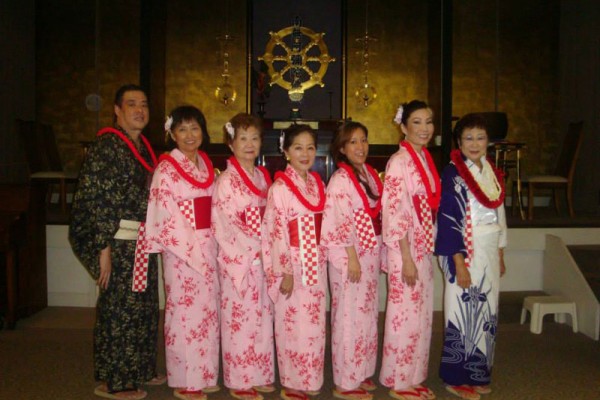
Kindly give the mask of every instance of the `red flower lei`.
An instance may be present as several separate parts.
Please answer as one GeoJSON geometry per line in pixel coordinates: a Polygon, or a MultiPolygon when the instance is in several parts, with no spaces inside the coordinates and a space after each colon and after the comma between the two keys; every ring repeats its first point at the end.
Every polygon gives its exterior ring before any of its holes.
{"type": "Polygon", "coordinates": [[[422,151],[425,156],[426,161],[433,178],[435,186],[435,192],[433,192],[425,170],[414,149],[410,144],[404,141],[400,145],[407,150],[416,166],[426,191],[428,204],[434,213],[439,207],[441,196],[441,185],[439,176],[436,167],[430,154],[427,149],[423,146],[422,151]]]}
{"type": "Polygon", "coordinates": [[[456,149],[451,152],[451,160],[455,165],[459,174],[475,197],[481,204],[490,209],[495,209],[504,203],[505,193],[504,177],[502,172],[496,168],[490,163],[490,165],[497,179],[500,186],[500,195],[498,199],[493,201],[483,192],[464,161],[460,150],[456,149]]]}
{"type": "MultiPolygon", "coordinates": [[[[351,166],[343,162],[338,163],[338,167],[345,170],[347,172],[363,203],[364,209],[371,218],[376,218],[379,213],[381,209],[381,198],[380,196],[376,203],[375,207],[371,208],[368,201],[367,196],[365,192],[362,188],[351,166]]],[[[373,168],[369,165],[365,163],[365,167],[372,177],[377,185],[378,193],[381,197],[383,185],[381,181],[373,168]]]]}
{"type": "Polygon", "coordinates": [[[199,150],[198,149],[198,154],[202,159],[208,171],[208,178],[203,182],[197,180],[188,174],[173,157],[167,154],[164,154],[160,156],[159,162],[166,161],[170,163],[185,180],[197,188],[206,189],[214,182],[215,176],[213,164],[205,153],[199,150]]]}
{"type": "Polygon", "coordinates": [[[108,133],[113,133],[115,134],[126,143],[136,158],[142,165],[142,166],[152,174],[157,164],[157,159],[155,154],[152,149],[150,144],[143,134],[139,134],[152,159],[154,165],[150,166],[143,158],[135,146],[129,138],[125,134],[118,130],[114,128],[110,127],[106,127],[97,132],[98,137],[108,133]]]}
{"type": "MultiPolygon", "coordinates": [[[[238,161],[233,155],[228,160],[231,164],[236,170],[241,177],[243,181],[250,191],[256,195],[263,198],[267,198],[267,191],[261,191],[249,178],[245,170],[241,166],[238,161]]],[[[267,184],[267,189],[272,183],[269,173],[265,167],[259,166],[255,168],[257,168],[263,175],[267,184]]]]}
{"type": "Polygon", "coordinates": [[[311,211],[317,213],[323,211],[325,203],[325,190],[324,185],[319,174],[313,171],[309,173],[316,179],[319,190],[319,200],[316,205],[310,204],[306,198],[300,193],[298,189],[289,177],[282,171],[278,171],[275,175],[275,180],[280,179],[285,183],[287,187],[291,190],[300,202],[301,204],[311,211]]]}

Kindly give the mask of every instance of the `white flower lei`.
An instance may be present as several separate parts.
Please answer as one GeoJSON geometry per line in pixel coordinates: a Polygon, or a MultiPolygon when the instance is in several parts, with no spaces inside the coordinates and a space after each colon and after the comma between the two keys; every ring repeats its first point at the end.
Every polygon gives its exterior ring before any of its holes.
{"type": "Polygon", "coordinates": [[[493,170],[489,162],[484,155],[481,160],[482,162],[482,168],[481,175],[475,173],[475,179],[479,185],[481,189],[489,199],[493,201],[498,199],[501,194],[501,187],[493,170]]]}

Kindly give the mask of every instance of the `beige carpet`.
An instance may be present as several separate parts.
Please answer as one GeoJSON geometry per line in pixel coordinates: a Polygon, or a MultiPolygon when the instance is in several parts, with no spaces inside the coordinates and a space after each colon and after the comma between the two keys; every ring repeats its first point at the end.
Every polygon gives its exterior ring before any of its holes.
{"type": "MultiPolygon", "coordinates": [[[[542,335],[530,334],[527,324],[522,326],[518,322],[522,294],[503,294],[501,301],[502,310],[492,387],[493,393],[482,398],[491,400],[518,399],[600,399],[600,344],[580,334],[574,334],[568,326],[554,323],[551,316],[546,317],[542,335]]],[[[0,400],[17,399],[46,400],[99,399],[93,395],[92,342],[93,309],[67,308],[49,308],[32,317],[19,321],[15,331],[0,330],[0,400]]],[[[439,399],[454,399],[444,389],[437,375],[442,336],[442,314],[436,312],[430,362],[430,375],[426,383],[435,391],[439,399]]],[[[166,385],[159,387],[148,387],[149,399],[173,399],[172,392],[166,385]]],[[[320,396],[314,399],[331,399],[332,378],[329,357],[326,366],[325,384],[320,396]]],[[[231,399],[225,389],[216,394],[209,395],[209,399],[231,399]]],[[[385,389],[381,387],[374,393],[376,399],[390,399],[385,389]]],[[[164,355],[161,347],[158,370],[164,371],[164,355]]],[[[265,396],[266,399],[279,399],[277,392],[265,396]]]]}

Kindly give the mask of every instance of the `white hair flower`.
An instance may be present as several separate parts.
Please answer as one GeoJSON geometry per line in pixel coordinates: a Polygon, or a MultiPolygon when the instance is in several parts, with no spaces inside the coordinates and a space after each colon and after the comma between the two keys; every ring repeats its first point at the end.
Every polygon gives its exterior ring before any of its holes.
{"type": "Polygon", "coordinates": [[[393,120],[396,124],[400,125],[402,122],[403,111],[403,107],[404,106],[400,105],[397,110],[396,114],[393,120]]]}
{"type": "Polygon", "coordinates": [[[283,130],[280,135],[279,142],[279,148],[282,154],[284,151],[284,147],[285,133],[283,130]]]}
{"type": "Polygon", "coordinates": [[[234,128],[230,122],[228,122],[225,124],[225,128],[228,134],[231,139],[232,140],[233,140],[235,135],[235,131],[234,128]]]}
{"type": "Polygon", "coordinates": [[[168,132],[171,130],[171,127],[173,123],[173,117],[169,115],[165,122],[164,127],[165,131],[168,132]]]}

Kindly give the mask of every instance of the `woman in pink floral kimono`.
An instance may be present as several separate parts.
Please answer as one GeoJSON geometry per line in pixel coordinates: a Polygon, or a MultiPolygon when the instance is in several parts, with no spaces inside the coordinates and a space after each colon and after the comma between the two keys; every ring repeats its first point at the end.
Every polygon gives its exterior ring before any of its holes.
{"type": "Polygon", "coordinates": [[[382,252],[380,209],[380,196],[383,186],[375,170],[366,163],[368,151],[367,127],[357,122],[347,122],[339,130],[331,146],[331,153],[339,168],[332,176],[328,184],[321,239],[322,245],[328,249],[330,287],[331,291],[332,355],[335,388],[333,393],[334,397],[351,400],[366,400],[374,397],[366,391],[377,389],[370,377],[375,373],[378,339],[377,327],[378,315],[378,283],[382,252]]]}
{"type": "Polygon", "coordinates": [[[212,227],[219,245],[218,260],[221,289],[221,333],[224,382],[233,398],[248,400],[259,400],[263,397],[256,392],[274,392],[274,370],[273,306],[267,292],[267,284],[262,266],[261,243],[261,221],[271,180],[268,171],[263,167],[254,167],[261,147],[261,120],[250,115],[241,113],[235,116],[225,126],[226,140],[234,155],[228,160],[227,169],[220,175],[215,186],[212,203],[212,227]]]}
{"type": "Polygon", "coordinates": [[[433,302],[433,275],[432,258],[435,234],[434,217],[440,201],[440,181],[436,168],[426,147],[433,134],[432,112],[425,102],[414,100],[399,107],[395,120],[400,126],[406,138],[400,144],[399,151],[392,156],[387,164],[382,201],[383,240],[387,248],[388,290],[382,365],[379,379],[383,385],[390,388],[389,396],[400,400],[434,399],[436,394],[421,384],[427,377],[432,322],[433,302]]]}
{"type": "Polygon", "coordinates": [[[206,400],[206,392],[218,390],[216,386],[219,370],[219,286],[216,261],[217,245],[210,227],[210,211],[215,169],[204,152],[198,150],[201,145],[209,142],[205,119],[201,111],[192,106],[182,106],[173,110],[164,126],[167,133],[177,146],[169,155],[163,155],[155,172],[151,187],[146,224],[149,252],[162,252],[166,296],[165,321],[164,329],[168,383],[170,387],[174,387],[174,397],[186,400],[206,400]]]}
{"type": "Polygon", "coordinates": [[[294,125],[281,136],[280,147],[289,163],[284,172],[278,172],[269,192],[262,228],[263,265],[267,276],[270,295],[274,303],[275,336],[279,373],[282,386],[281,398],[285,400],[308,400],[307,395],[317,394],[323,383],[324,353],[326,329],[325,324],[325,307],[327,278],[325,249],[319,245],[321,217],[325,202],[324,186],[318,174],[310,171],[316,156],[316,133],[307,125],[294,125]]]}

